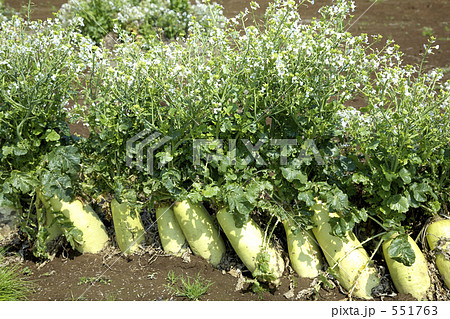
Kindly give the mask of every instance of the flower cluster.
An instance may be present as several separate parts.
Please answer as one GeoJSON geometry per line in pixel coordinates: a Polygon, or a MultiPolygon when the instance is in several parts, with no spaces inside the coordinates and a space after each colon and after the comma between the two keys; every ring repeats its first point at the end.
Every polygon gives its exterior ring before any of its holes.
{"type": "MultiPolygon", "coordinates": [[[[98,42],[109,32],[113,30],[115,23],[128,32],[133,32],[146,39],[156,35],[162,35],[165,39],[170,39],[186,35],[189,31],[189,24],[194,16],[196,21],[205,27],[208,26],[211,15],[211,10],[216,10],[217,5],[197,2],[192,6],[188,0],[144,0],[140,1],[130,0],[111,0],[107,1],[93,0],[70,0],[62,6],[59,15],[65,24],[79,16],[83,19],[82,31],[93,39],[98,42]]],[[[219,19],[222,23],[226,20],[222,15],[219,19]]]]}

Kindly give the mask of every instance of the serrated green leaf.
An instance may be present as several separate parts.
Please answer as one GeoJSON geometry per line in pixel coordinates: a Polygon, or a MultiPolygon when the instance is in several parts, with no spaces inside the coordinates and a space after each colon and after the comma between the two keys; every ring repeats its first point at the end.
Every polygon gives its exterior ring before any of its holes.
{"type": "Polygon", "coordinates": [[[382,180],[381,184],[381,188],[385,191],[390,191],[391,182],[390,182],[387,180],[382,180]]]}
{"type": "Polygon", "coordinates": [[[77,174],[80,168],[80,156],[78,148],[74,146],[60,146],[47,155],[48,165],[48,169],[56,174],[68,174],[73,175],[77,174]]]}
{"type": "Polygon", "coordinates": [[[119,204],[121,204],[123,200],[122,198],[122,194],[124,190],[125,189],[123,184],[118,180],[116,180],[114,184],[114,198],[117,200],[119,204]]]}
{"type": "Polygon", "coordinates": [[[26,143],[25,141],[22,143],[18,143],[13,149],[14,155],[17,156],[23,156],[27,154],[28,152],[28,143],[26,143]]]}
{"type": "Polygon", "coordinates": [[[342,167],[345,171],[350,172],[354,171],[356,169],[356,165],[352,159],[348,157],[343,157],[339,159],[342,167]]]}
{"type": "Polygon", "coordinates": [[[335,236],[343,238],[346,234],[347,232],[352,230],[355,224],[352,220],[348,221],[345,219],[341,217],[331,217],[329,221],[331,228],[331,234],[335,236]]]}
{"type": "Polygon", "coordinates": [[[52,197],[56,195],[59,198],[65,201],[71,201],[74,195],[73,192],[71,180],[69,176],[65,175],[54,174],[48,171],[43,171],[41,174],[41,182],[43,186],[43,189],[47,197],[52,197]]]}
{"type": "Polygon", "coordinates": [[[171,153],[169,152],[160,152],[154,157],[159,158],[159,167],[160,167],[165,164],[171,162],[173,159],[173,157],[171,153]]]}
{"type": "Polygon", "coordinates": [[[233,216],[234,216],[236,227],[242,227],[245,222],[247,222],[250,214],[256,205],[251,203],[243,191],[239,186],[235,185],[229,185],[227,188],[227,195],[226,199],[231,211],[234,212],[233,216]]]}
{"type": "Polygon", "coordinates": [[[382,189],[378,189],[376,192],[376,193],[380,198],[384,200],[385,199],[389,198],[391,196],[391,192],[390,191],[386,191],[382,189]]]}
{"type": "Polygon", "coordinates": [[[420,206],[419,202],[416,201],[412,194],[412,192],[407,192],[406,196],[408,200],[408,204],[412,207],[414,208],[418,208],[420,206]]]}
{"type": "Polygon", "coordinates": [[[170,171],[165,171],[162,175],[161,181],[164,187],[174,196],[178,195],[181,191],[177,184],[181,181],[181,176],[179,172],[175,170],[168,170],[170,171]]]}
{"type": "Polygon", "coordinates": [[[368,218],[368,215],[366,209],[362,208],[363,209],[354,209],[353,211],[353,215],[356,223],[362,222],[360,221],[366,222],[368,218]]]}
{"type": "Polygon", "coordinates": [[[373,141],[371,144],[370,143],[367,147],[368,150],[375,150],[377,148],[380,143],[380,141],[378,140],[373,141]]]}
{"type": "Polygon", "coordinates": [[[147,195],[147,196],[152,194],[152,189],[149,187],[145,186],[143,189],[144,194],[147,195]]]}
{"type": "Polygon", "coordinates": [[[382,236],[382,240],[385,241],[387,241],[391,239],[393,235],[394,236],[397,232],[395,231],[390,231],[386,233],[382,236]]]}
{"type": "Polygon", "coordinates": [[[256,203],[256,201],[264,190],[257,182],[252,181],[249,185],[245,187],[244,192],[249,202],[253,204],[254,203],[256,203]]]}
{"type": "Polygon", "coordinates": [[[419,202],[426,202],[427,200],[426,192],[427,193],[432,191],[430,186],[424,182],[419,184],[416,183],[412,184],[410,188],[413,192],[414,199],[418,201],[419,202]]]}
{"type": "Polygon", "coordinates": [[[311,191],[307,191],[303,192],[299,192],[297,197],[298,199],[299,200],[305,202],[307,206],[311,207],[316,204],[316,202],[313,195],[311,191]]]}
{"type": "Polygon", "coordinates": [[[19,190],[24,194],[27,194],[33,191],[37,187],[39,183],[36,178],[32,177],[33,172],[27,173],[26,173],[18,171],[13,171],[8,181],[15,188],[19,190]]]}
{"type": "Polygon", "coordinates": [[[121,124],[120,124],[118,128],[120,132],[126,132],[132,125],[129,123],[123,123],[121,124]]]}
{"type": "Polygon", "coordinates": [[[411,156],[410,159],[411,162],[416,165],[421,165],[423,162],[421,158],[420,157],[420,156],[414,154],[414,155],[411,156]]]}
{"type": "Polygon", "coordinates": [[[13,154],[14,150],[14,148],[10,146],[6,146],[6,145],[2,147],[2,152],[5,157],[9,155],[13,154]]]}
{"type": "Polygon", "coordinates": [[[395,180],[398,176],[397,174],[391,172],[385,171],[384,170],[384,174],[387,180],[387,181],[391,182],[395,180]]]}
{"type": "Polygon", "coordinates": [[[205,196],[207,198],[211,198],[216,196],[220,191],[219,187],[216,186],[212,186],[208,185],[204,188],[203,192],[203,196],[205,196]]]}
{"type": "Polygon", "coordinates": [[[344,211],[348,209],[348,196],[341,190],[336,188],[326,194],[327,198],[328,207],[330,208],[330,211],[340,211],[340,212],[344,211]]]}
{"type": "Polygon", "coordinates": [[[290,167],[281,167],[281,171],[283,176],[287,181],[292,182],[295,180],[299,180],[302,184],[306,184],[307,182],[307,176],[300,171],[302,170],[292,168],[290,167]]]}
{"type": "MultiPolygon", "coordinates": [[[[2,191],[0,194],[0,207],[14,207],[15,205],[14,201],[5,194],[2,191]]],[[[1,190],[1,186],[0,188],[1,190]]]]}
{"type": "Polygon", "coordinates": [[[355,183],[361,183],[365,185],[370,181],[370,179],[364,175],[358,172],[357,172],[352,175],[352,181],[355,183]]]}
{"type": "Polygon", "coordinates": [[[433,201],[429,202],[429,205],[432,211],[434,212],[438,212],[440,210],[441,206],[440,202],[438,201],[433,201]]]}
{"type": "Polygon", "coordinates": [[[83,237],[83,232],[74,226],[73,222],[61,212],[57,211],[56,213],[55,211],[51,213],[54,217],[54,221],[62,231],[65,237],[74,250],[79,245],[83,245],[84,242],[83,237]]]}
{"type": "Polygon", "coordinates": [[[396,194],[389,199],[387,203],[391,209],[396,211],[400,213],[404,213],[408,211],[409,209],[409,204],[407,198],[399,194],[396,194]]]}
{"type": "Polygon", "coordinates": [[[60,136],[56,131],[52,130],[48,130],[46,136],[45,135],[45,140],[48,142],[52,141],[56,141],[60,140],[61,137],[60,136]]]}
{"type": "Polygon", "coordinates": [[[405,184],[409,184],[411,181],[411,175],[409,171],[405,168],[402,168],[398,173],[401,178],[405,184]]]}
{"type": "MultiPolygon", "coordinates": [[[[127,190],[122,191],[121,197],[122,201],[128,202],[131,207],[135,207],[132,205],[136,205],[137,201],[137,195],[135,190],[133,189],[125,189],[127,190]]],[[[131,209],[131,214],[133,219],[136,213],[136,209],[131,209]]]]}
{"type": "Polygon", "coordinates": [[[390,257],[396,261],[401,263],[406,266],[410,266],[414,264],[416,258],[415,253],[408,240],[408,235],[404,234],[398,236],[392,240],[388,249],[388,253],[390,257]]]}

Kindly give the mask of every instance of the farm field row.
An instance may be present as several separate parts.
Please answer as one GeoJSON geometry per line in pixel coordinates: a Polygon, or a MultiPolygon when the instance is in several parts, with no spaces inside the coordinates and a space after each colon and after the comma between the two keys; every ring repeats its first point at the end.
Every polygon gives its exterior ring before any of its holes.
{"type": "Polygon", "coordinates": [[[442,14],[448,2],[397,2],[303,1],[253,2],[240,14],[240,2],[220,5],[184,1],[72,0],[22,9],[23,18],[3,10],[0,32],[0,146],[0,204],[2,216],[14,216],[16,231],[2,239],[2,263],[7,275],[10,265],[25,266],[23,275],[37,281],[37,289],[27,298],[41,300],[450,300],[450,262],[448,258],[450,178],[450,83],[448,79],[449,29],[442,14]],[[56,19],[35,22],[58,7],[63,5],[56,19]]]}

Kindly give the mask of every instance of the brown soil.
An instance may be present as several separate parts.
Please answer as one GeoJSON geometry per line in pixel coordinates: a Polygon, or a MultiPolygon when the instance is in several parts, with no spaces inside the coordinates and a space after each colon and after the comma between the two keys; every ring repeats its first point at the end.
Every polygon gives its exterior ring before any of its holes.
{"type": "MultiPolygon", "coordinates": [[[[140,252],[131,256],[123,256],[114,243],[106,248],[104,252],[96,255],[88,254],[82,255],[70,249],[68,243],[63,243],[63,247],[52,260],[41,263],[36,262],[29,251],[20,249],[23,245],[18,240],[10,247],[7,261],[15,263],[20,262],[28,274],[27,278],[35,283],[36,290],[29,295],[29,300],[42,301],[54,300],[63,301],[79,300],[112,301],[126,300],[128,301],[191,300],[185,296],[177,295],[170,287],[182,288],[181,279],[188,280],[193,283],[198,276],[212,285],[198,299],[205,301],[285,301],[289,300],[312,301],[342,301],[351,299],[333,278],[324,277],[313,279],[299,278],[289,265],[284,234],[279,228],[274,233],[287,266],[280,284],[276,287],[262,284],[256,292],[251,274],[241,262],[227,241],[227,253],[221,264],[216,269],[205,260],[188,252],[182,258],[163,254],[158,236],[154,214],[145,213],[143,217],[144,226],[147,230],[146,239],[140,252]],[[175,285],[170,285],[169,278],[171,274],[179,278],[175,285]],[[26,258],[17,257],[22,253],[26,258]]],[[[430,300],[450,300],[450,291],[444,288],[441,280],[432,264],[433,257],[426,254],[429,261],[433,284],[430,294],[430,300]]],[[[381,301],[410,301],[415,299],[410,296],[397,294],[394,290],[388,276],[382,276],[383,289],[374,300],[381,301]]],[[[114,238],[112,225],[105,221],[109,234],[114,238]]],[[[384,271],[382,267],[378,267],[382,275],[384,271]]]]}
{"type": "MultiPolygon", "coordinates": [[[[275,288],[267,287],[260,293],[252,292],[252,283],[242,281],[236,268],[230,271],[220,270],[213,267],[200,257],[190,255],[188,260],[171,256],[158,256],[153,253],[145,253],[127,258],[122,256],[116,256],[105,259],[104,256],[87,254],[69,258],[58,257],[39,268],[37,264],[27,260],[24,265],[28,267],[31,271],[29,278],[35,282],[37,287],[36,292],[30,296],[30,300],[67,300],[148,300],[152,301],[167,300],[190,300],[186,297],[178,296],[169,288],[169,272],[174,271],[175,276],[193,280],[198,276],[212,283],[205,294],[201,296],[198,300],[229,301],[255,301],[259,300],[274,301],[297,300],[324,300],[331,301],[348,300],[347,295],[342,293],[338,287],[327,288],[323,287],[316,293],[313,287],[316,282],[293,275],[286,275],[282,280],[281,285],[275,288]],[[86,283],[86,278],[96,282],[86,283]]],[[[375,298],[379,300],[414,300],[408,296],[398,295],[393,297],[375,298]]],[[[250,279],[249,274],[244,268],[243,278],[250,279]]],[[[180,280],[176,286],[180,288],[180,280]]]]}
{"type": "MultiPolygon", "coordinates": [[[[181,258],[165,256],[160,256],[156,259],[154,254],[135,255],[130,258],[120,257],[115,257],[104,264],[102,256],[87,254],[70,259],[58,258],[38,269],[35,264],[30,262],[26,263],[32,271],[30,278],[36,281],[38,289],[29,299],[34,300],[188,300],[188,298],[175,296],[169,287],[168,275],[171,270],[175,275],[193,279],[198,276],[212,283],[205,294],[198,299],[203,300],[229,301],[256,300],[289,300],[283,295],[289,291],[290,280],[286,276],[283,280],[281,286],[271,291],[265,291],[260,294],[252,292],[250,283],[246,283],[236,289],[239,279],[228,272],[222,271],[214,268],[200,257],[190,256],[190,261],[185,261],[181,258]],[[93,284],[81,282],[83,277],[96,278],[102,275],[102,279],[93,284]]],[[[317,300],[341,300],[346,297],[335,288],[328,291],[322,289],[317,296],[317,300]]],[[[300,290],[309,288],[312,280],[308,280],[296,278],[297,286],[294,291],[295,297],[300,290]]]]}
{"type": "MultiPolygon", "coordinates": [[[[212,283],[206,294],[199,298],[202,300],[290,300],[296,299],[301,300],[343,300],[347,298],[338,287],[328,288],[322,287],[317,294],[311,288],[313,280],[302,279],[286,273],[280,286],[275,289],[269,289],[258,295],[252,291],[250,282],[237,287],[240,281],[236,271],[224,271],[216,269],[200,258],[191,255],[189,262],[185,259],[161,255],[158,249],[153,249],[148,252],[128,258],[114,254],[70,256],[71,257],[58,257],[40,267],[35,262],[27,261],[23,262],[31,271],[30,278],[36,282],[37,288],[35,293],[30,296],[30,300],[183,300],[187,298],[173,296],[167,285],[168,271],[173,271],[176,276],[193,277],[199,275],[212,283]],[[95,278],[100,277],[104,280],[91,284],[82,282],[82,277],[95,278]]],[[[409,64],[420,62],[423,51],[423,44],[427,42],[426,33],[431,32],[437,39],[436,44],[440,44],[440,49],[428,59],[429,63],[428,67],[439,67],[449,71],[450,45],[450,27],[448,17],[450,10],[450,1],[446,0],[383,0],[375,1],[363,0],[356,2],[355,22],[348,30],[353,33],[381,34],[386,38],[395,40],[405,54],[404,61],[409,64]]],[[[31,15],[32,19],[44,19],[51,16],[51,12],[57,10],[65,0],[37,0],[31,15]]],[[[248,6],[251,0],[223,0],[218,2],[224,5],[226,15],[231,17],[248,6]]],[[[306,21],[317,14],[317,8],[331,1],[316,0],[314,6],[305,7],[301,15],[306,21]]],[[[7,4],[17,9],[28,3],[28,0],[5,0],[7,4]]],[[[407,296],[395,295],[391,297],[378,298],[378,300],[412,300],[407,296]]],[[[267,7],[268,1],[258,1],[261,5],[260,13],[267,7]]],[[[443,300],[449,300],[450,291],[443,291],[443,300]]],[[[244,267],[243,277],[250,277],[244,267]]],[[[243,267],[238,263],[234,263],[235,269],[243,267]]],[[[447,71],[445,78],[450,78],[447,71]]]]}

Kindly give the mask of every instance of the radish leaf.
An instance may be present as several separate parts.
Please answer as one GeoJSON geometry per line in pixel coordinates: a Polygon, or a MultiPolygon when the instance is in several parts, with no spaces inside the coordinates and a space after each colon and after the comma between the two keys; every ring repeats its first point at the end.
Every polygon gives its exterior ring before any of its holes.
{"type": "Polygon", "coordinates": [[[390,257],[396,261],[401,263],[407,266],[411,266],[415,261],[415,253],[408,241],[408,234],[402,234],[393,239],[389,247],[388,252],[390,257]]]}

